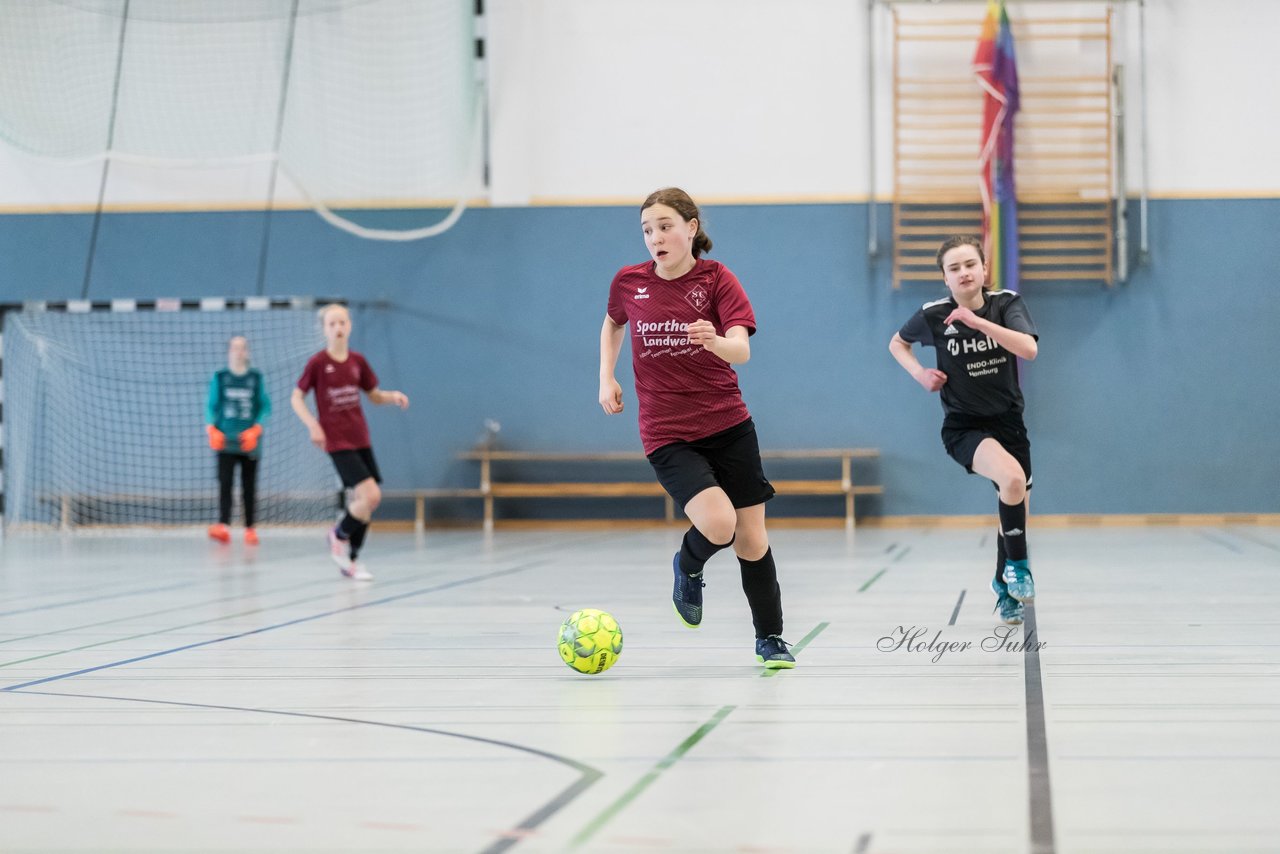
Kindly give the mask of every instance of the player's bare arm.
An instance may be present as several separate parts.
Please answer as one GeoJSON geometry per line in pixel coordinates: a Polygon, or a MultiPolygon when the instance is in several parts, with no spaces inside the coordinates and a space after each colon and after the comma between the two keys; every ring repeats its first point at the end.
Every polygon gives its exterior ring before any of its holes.
{"type": "Polygon", "coordinates": [[[722,337],[716,334],[714,324],[705,320],[698,320],[689,325],[687,334],[691,343],[702,347],[730,364],[744,364],[750,359],[749,335],[747,329],[741,326],[730,327],[722,337]]]}

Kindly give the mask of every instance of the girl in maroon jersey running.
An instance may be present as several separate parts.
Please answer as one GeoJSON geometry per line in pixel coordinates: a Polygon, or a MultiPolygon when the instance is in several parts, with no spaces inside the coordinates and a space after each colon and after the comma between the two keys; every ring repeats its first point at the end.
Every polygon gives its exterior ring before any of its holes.
{"type": "Polygon", "coordinates": [[[309,431],[312,442],[328,452],[345,488],[352,491],[345,515],[328,534],[331,556],[344,576],[363,581],[372,580],[372,575],[357,559],[373,513],[380,502],[380,474],[371,446],[368,427],[361,408],[360,391],[364,391],[375,405],[394,404],[405,410],[409,404],[409,398],[400,391],[385,391],[379,388],[376,375],[361,354],[349,349],[350,315],[344,305],[332,304],[320,309],[319,316],[327,343],[327,348],[311,357],[303,371],[292,394],[291,407],[309,431]],[[313,389],[316,393],[317,417],[312,415],[305,402],[306,393],[313,389]]]}
{"type": "Polygon", "coordinates": [[[608,415],[623,412],[622,390],[614,375],[625,328],[629,324],[642,445],[659,481],[693,523],[673,561],[675,610],[684,624],[695,629],[702,619],[703,566],[714,553],[733,544],[740,564],[742,585],[752,611],[758,660],[770,669],[794,667],[795,661],[781,637],[783,626],[780,590],[765,525],[765,504],[775,493],[764,474],[754,424],[742,398],[732,365],[745,363],[750,357],[749,336],[756,331],[753,310],[736,276],[721,263],[701,258],[712,246],[695,203],[682,189],[666,188],[652,193],[641,206],[641,226],[652,261],[622,268],[613,279],[601,334],[599,403],[608,415]]]}

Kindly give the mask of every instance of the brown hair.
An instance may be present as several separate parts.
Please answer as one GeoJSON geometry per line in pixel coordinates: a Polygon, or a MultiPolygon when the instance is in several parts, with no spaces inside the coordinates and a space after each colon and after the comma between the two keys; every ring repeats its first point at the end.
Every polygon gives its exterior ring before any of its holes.
{"type": "Polygon", "coordinates": [[[936,261],[939,268],[943,270],[943,263],[946,253],[961,246],[971,246],[976,249],[981,263],[985,266],[986,262],[981,238],[973,235],[957,235],[949,238],[943,242],[936,255],[936,261]]]}
{"type": "Polygon", "coordinates": [[[697,205],[683,189],[672,187],[656,190],[648,196],[640,208],[642,212],[656,204],[663,204],[675,210],[686,222],[697,219],[699,228],[693,239],[692,252],[694,259],[699,258],[702,253],[711,251],[712,242],[703,227],[703,220],[697,205]]]}

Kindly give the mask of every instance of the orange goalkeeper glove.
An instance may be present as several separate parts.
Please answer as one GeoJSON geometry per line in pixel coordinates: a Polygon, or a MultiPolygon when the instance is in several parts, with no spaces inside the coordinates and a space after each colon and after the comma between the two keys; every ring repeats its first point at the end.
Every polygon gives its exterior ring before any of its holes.
{"type": "Polygon", "coordinates": [[[225,435],[213,425],[209,423],[206,428],[211,449],[215,451],[222,451],[225,447],[226,442],[225,435]]]}
{"type": "Polygon", "coordinates": [[[264,429],[261,424],[256,424],[239,434],[238,439],[240,450],[243,452],[250,452],[255,449],[264,429]]]}

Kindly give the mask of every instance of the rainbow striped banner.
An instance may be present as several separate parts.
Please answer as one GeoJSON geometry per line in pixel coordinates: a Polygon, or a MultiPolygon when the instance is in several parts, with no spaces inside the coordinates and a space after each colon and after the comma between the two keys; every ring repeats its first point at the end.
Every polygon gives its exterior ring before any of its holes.
{"type": "Polygon", "coordinates": [[[984,245],[989,267],[989,282],[992,288],[1017,291],[1019,286],[1019,259],[1016,192],[1014,177],[1014,119],[1020,105],[1016,60],[1009,18],[1003,0],[988,0],[986,15],[973,63],[973,70],[984,93],[983,133],[979,161],[981,189],[984,213],[984,245]]]}

